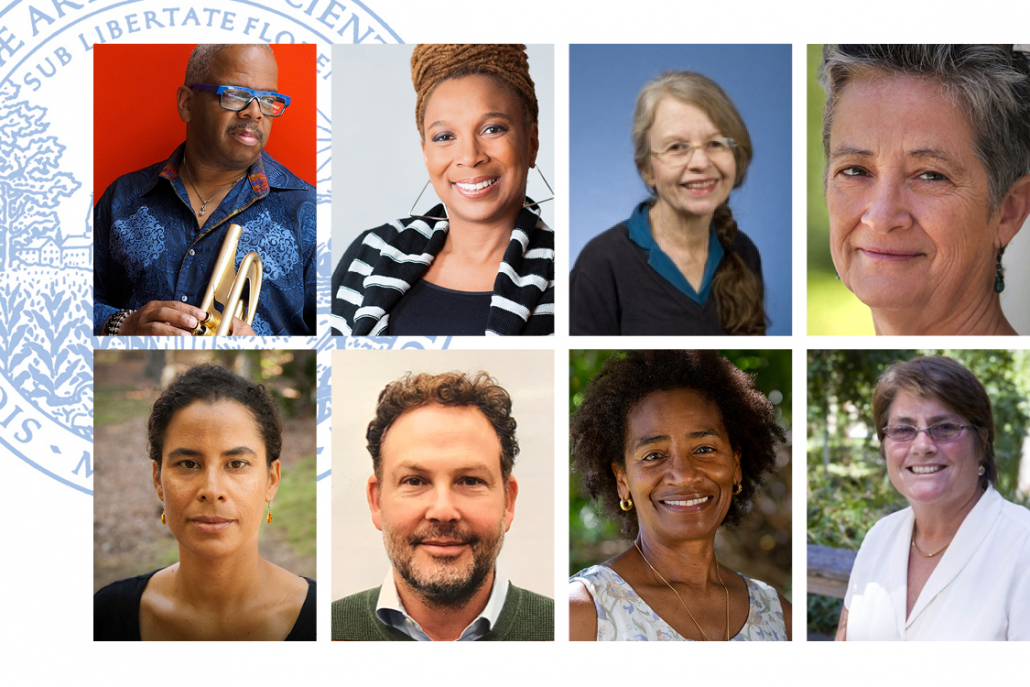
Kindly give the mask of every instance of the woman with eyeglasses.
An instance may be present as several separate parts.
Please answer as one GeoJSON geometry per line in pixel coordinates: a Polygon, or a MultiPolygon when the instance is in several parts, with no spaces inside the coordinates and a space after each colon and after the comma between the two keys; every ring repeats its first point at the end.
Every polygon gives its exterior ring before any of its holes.
{"type": "Polygon", "coordinates": [[[881,519],[865,536],[852,571],[837,633],[837,640],[1030,640],[1030,510],[1005,501],[992,486],[998,480],[993,447],[995,432],[991,403],[981,382],[961,364],[947,357],[922,357],[892,365],[878,380],[873,399],[873,413],[890,480],[911,506],[881,519]]]}
{"type": "Polygon", "coordinates": [[[337,264],[332,281],[332,326],[334,334],[350,336],[548,335],[554,332],[554,233],[541,219],[536,203],[526,196],[528,174],[535,168],[538,149],[538,102],[524,45],[417,45],[411,57],[411,76],[417,98],[415,115],[429,182],[442,203],[425,210],[359,234],[337,264]]]}
{"type": "Polygon", "coordinates": [[[759,252],[751,240],[738,227],[728,203],[731,190],[742,184],[753,153],[748,131],[734,104],[717,83],[699,73],[678,71],[665,73],[645,85],[637,99],[632,132],[637,170],[650,192],[650,198],[639,204],[628,219],[593,239],[580,254],[571,275],[571,334],[576,335],[681,335],[764,334],[767,325],[763,299],[764,290],[759,252]]]}

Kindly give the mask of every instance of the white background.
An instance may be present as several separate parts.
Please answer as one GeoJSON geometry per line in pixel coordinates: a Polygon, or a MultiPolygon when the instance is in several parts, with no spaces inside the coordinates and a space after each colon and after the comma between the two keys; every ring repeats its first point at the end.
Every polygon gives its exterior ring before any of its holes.
{"type": "MultiPolygon", "coordinates": [[[[330,478],[319,483],[319,643],[269,647],[239,644],[94,644],[91,640],[91,498],[45,477],[19,459],[0,454],[5,471],[0,483],[0,510],[4,522],[2,548],[4,682],[11,684],[204,684],[216,681],[266,685],[338,682],[346,685],[579,684],[632,685],[653,683],[810,685],[1027,684],[1030,650],[1021,644],[811,644],[804,642],[805,534],[803,489],[796,490],[794,527],[794,641],[791,645],[755,644],[684,645],[538,644],[328,644],[330,595],[330,478]]],[[[555,179],[550,179],[559,196],[554,205],[557,246],[563,246],[568,214],[567,189],[567,44],[581,42],[773,42],[794,44],[794,160],[783,160],[783,174],[792,174],[794,219],[793,332],[805,332],[805,43],[852,39],[869,42],[964,42],[1003,37],[1025,42],[1030,30],[1030,13],[1025,2],[984,0],[974,4],[934,4],[873,1],[861,3],[739,0],[725,3],[693,3],[658,0],[575,2],[528,0],[488,3],[364,0],[406,42],[514,42],[555,44],[555,179]]],[[[794,349],[794,418],[799,425],[805,417],[805,348],[844,348],[940,346],[961,348],[1026,347],[1025,339],[945,338],[843,339],[796,336],[745,342],[721,337],[703,340],[704,347],[780,347],[794,349]]],[[[558,336],[542,341],[504,341],[507,348],[555,348],[556,456],[567,456],[566,412],[567,318],[558,316],[558,336]]],[[[568,631],[561,598],[567,559],[567,525],[563,516],[569,473],[560,458],[556,465],[555,581],[558,597],[557,637],[568,631]]],[[[577,339],[575,347],[690,346],[697,341],[577,339]]],[[[89,79],[64,83],[65,106],[89,111],[89,79]]],[[[794,484],[804,484],[804,441],[795,442],[794,484]]],[[[567,281],[558,281],[557,312],[567,312],[567,281]]],[[[557,250],[556,275],[568,274],[567,254],[557,250]]],[[[145,124],[145,111],[126,114],[128,121],[145,124]]],[[[299,13],[288,2],[274,2],[281,13],[299,13]]],[[[132,8],[161,7],[161,2],[142,0],[132,8]]],[[[41,9],[54,13],[51,2],[36,2],[41,9]]],[[[84,143],[89,137],[86,116],[81,134],[84,143]]],[[[474,340],[453,344],[484,347],[474,340]]]]}
{"type": "MultiPolygon", "coordinates": [[[[415,118],[416,95],[412,84],[410,62],[414,45],[367,46],[354,44],[333,46],[333,145],[334,209],[331,235],[334,266],[361,232],[401,218],[406,218],[428,179],[415,118]]],[[[527,45],[527,55],[539,105],[539,149],[536,163],[549,182],[554,175],[554,51],[552,45],[527,45]]],[[[526,194],[535,201],[551,197],[535,169],[530,169],[526,194]]],[[[440,202],[430,184],[413,212],[423,215],[440,202]]],[[[540,204],[541,215],[548,226],[554,227],[554,201],[540,204]]]]}
{"type": "Polygon", "coordinates": [[[380,351],[356,350],[333,352],[332,533],[332,600],[381,585],[390,563],[385,553],[382,534],[372,523],[366,495],[367,480],[373,473],[371,456],[367,450],[366,429],[375,416],[377,398],[386,385],[409,373],[437,374],[452,371],[466,372],[471,377],[481,370],[488,373],[512,396],[512,415],[517,423],[516,437],[520,448],[512,473],[519,485],[514,520],[506,535],[498,564],[513,584],[553,598],[554,592],[553,538],[555,515],[554,473],[556,458],[554,451],[554,369],[549,351],[467,350],[454,349],[438,351],[412,350],[380,351]]]}

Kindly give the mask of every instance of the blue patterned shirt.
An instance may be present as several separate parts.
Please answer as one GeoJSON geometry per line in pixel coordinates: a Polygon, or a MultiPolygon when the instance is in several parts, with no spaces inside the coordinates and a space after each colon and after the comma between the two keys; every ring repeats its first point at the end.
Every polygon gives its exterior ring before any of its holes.
{"type": "Polygon", "coordinates": [[[257,335],[315,335],[316,299],[316,190],[263,152],[248,174],[230,190],[201,229],[189,201],[184,183],[177,173],[185,143],[166,161],[123,176],[112,183],[94,208],[94,335],[100,335],[105,322],[121,308],[137,309],[150,301],[181,301],[199,308],[229,225],[236,222],[244,228],[236,251],[236,269],[247,252],[256,251],[263,260],[263,282],[253,329],[257,335]]]}

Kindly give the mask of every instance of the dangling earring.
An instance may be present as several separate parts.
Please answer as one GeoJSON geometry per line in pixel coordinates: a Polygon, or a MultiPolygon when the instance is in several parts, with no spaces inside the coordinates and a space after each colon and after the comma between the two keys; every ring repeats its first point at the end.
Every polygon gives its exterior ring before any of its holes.
{"type": "Polygon", "coordinates": [[[1001,261],[1005,248],[1004,246],[999,248],[996,260],[996,272],[994,284],[994,290],[996,293],[1000,293],[1004,291],[1005,286],[1002,266],[1001,261]]]}
{"type": "Polygon", "coordinates": [[[528,198],[524,201],[523,209],[540,206],[540,204],[554,199],[555,195],[553,190],[544,176],[539,166],[534,166],[543,182],[550,193],[550,197],[539,201],[529,202],[528,198]]]}
{"type": "MultiPolygon", "coordinates": [[[[425,191],[432,181],[428,179],[425,185],[413,204],[411,209],[409,212],[409,216],[413,218],[434,220],[443,221],[448,221],[448,216],[440,217],[418,215],[414,214],[414,210],[425,191]]],[[[446,206],[444,206],[445,214],[446,216],[446,206]]]]}
{"type": "Polygon", "coordinates": [[[267,522],[270,526],[272,520],[271,501],[267,503],[267,505],[268,510],[267,515],[267,522]]]}
{"type": "MultiPolygon", "coordinates": [[[[536,207],[555,198],[554,192],[549,183],[544,176],[539,166],[534,166],[540,177],[550,193],[550,197],[539,201],[529,202],[528,198],[524,202],[523,209],[527,208],[536,207]]],[[[441,221],[448,221],[448,217],[427,216],[414,214],[414,210],[425,191],[432,181],[428,179],[409,211],[409,216],[413,218],[441,221]]],[[[446,214],[446,205],[444,208],[446,214]]]]}
{"type": "Polygon", "coordinates": [[[739,495],[742,491],[742,483],[737,483],[734,488],[733,495],[739,495]]]}
{"type": "Polygon", "coordinates": [[[632,510],[633,506],[633,502],[632,502],[631,498],[628,498],[620,500],[619,505],[622,511],[628,511],[632,510]]]}
{"type": "Polygon", "coordinates": [[[985,475],[986,471],[985,465],[982,462],[979,466],[978,471],[978,475],[981,476],[985,475]]]}
{"type": "Polygon", "coordinates": [[[161,516],[161,521],[164,526],[166,523],[166,517],[165,512],[163,509],[161,516]]]}

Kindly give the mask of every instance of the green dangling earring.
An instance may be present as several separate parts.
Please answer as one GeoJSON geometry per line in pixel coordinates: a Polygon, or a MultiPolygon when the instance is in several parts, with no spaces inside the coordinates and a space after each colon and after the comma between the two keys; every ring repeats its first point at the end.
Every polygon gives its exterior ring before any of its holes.
{"type": "Polygon", "coordinates": [[[1005,248],[1004,246],[999,248],[996,261],[996,272],[994,284],[994,290],[996,293],[1000,293],[1004,291],[1005,286],[1002,266],[1001,261],[1005,248]]]}

